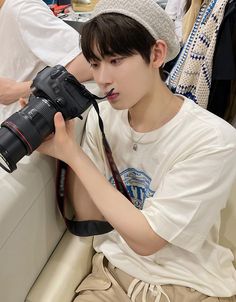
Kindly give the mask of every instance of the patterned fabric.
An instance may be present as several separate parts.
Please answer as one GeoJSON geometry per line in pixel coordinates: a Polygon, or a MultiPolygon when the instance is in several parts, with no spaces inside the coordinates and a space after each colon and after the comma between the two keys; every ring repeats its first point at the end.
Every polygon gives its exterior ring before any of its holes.
{"type": "Polygon", "coordinates": [[[191,3],[191,4],[188,10],[184,16],[183,19],[183,23],[182,25],[183,29],[183,33],[182,40],[184,44],[186,42],[193,27],[196,19],[198,15],[201,8],[201,6],[204,0],[192,0],[191,3]]]}
{"type": "Polygon", "coordinates": [[[212,65],[217,36],[219,28],[224,16],[224,11],[228,0],[211,0],[208,6],[208,1],[205,0],[201,8],[193,28],[186,43],[176,64],[172,70],[167,81],[168,84],[172,91],[176,93],[181,94],[191,99],[204,108],[207,108],[209,94],[211,85],[212,65]]]}

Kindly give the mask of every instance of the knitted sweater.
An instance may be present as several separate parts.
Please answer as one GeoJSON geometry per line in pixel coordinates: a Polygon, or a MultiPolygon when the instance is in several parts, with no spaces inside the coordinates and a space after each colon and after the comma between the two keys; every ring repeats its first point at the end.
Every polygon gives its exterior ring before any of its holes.
{"type": "Polygon", "coordinates": [[[203,3],[195,23],[176,64],[172,70],[167,80],[167,82],[172,91],[176,93],[181,94],[191,99],[204,108],[207,108],[209,94],[211,85],[212,65],[217,36],[219,28],[224,16],[224,11],[228,0],[211,0],[208,5],[209,1],[205,0],[203,3]]]}

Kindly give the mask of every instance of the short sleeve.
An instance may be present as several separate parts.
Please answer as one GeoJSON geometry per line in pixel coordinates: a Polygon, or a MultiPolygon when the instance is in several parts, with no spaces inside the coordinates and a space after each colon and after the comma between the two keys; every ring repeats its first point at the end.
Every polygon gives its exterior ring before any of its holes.
{"type": "Polygon", "coordinates": [[[169,242],[177,246],[192,252],[198,250],[202,245],[214,224],[218,221],[221,209],[225,207],[233,183],[235,179],[236,170],[235,167],[236,151],[234,147],[228,145],[220,147],[206,147],[195,154],[191,155],[184,160],[176,163],[163,179],[160,184],[157,191],[153,197],[146,200],[142,211],[154,231],[169,242]]]}
{"type": "Polygon", "coordinates": [[[18,25],[23,39],[25,43],[34,55],[47,65],[52,66],[59,64],[65,66],[77,56],[81,51],[79,43],[79,35],[75,30],[60,19],[54,16],[52,12],[43,1],[31,0],[33,1],[26,1],[22,7],[18,16],[18,25]]]}

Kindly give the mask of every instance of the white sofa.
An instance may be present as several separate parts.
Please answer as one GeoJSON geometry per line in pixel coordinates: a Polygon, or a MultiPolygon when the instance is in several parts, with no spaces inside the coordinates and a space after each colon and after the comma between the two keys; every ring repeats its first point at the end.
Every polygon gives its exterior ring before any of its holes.
{"type": "MultiPolygon", "coordinates": [[[[0,180],[1,186],[0,201],[0,302],[72,302],[77,286],[91,268],[91,260],[93,253],[92,238],[80,238],[72,235],[67,231],[57,209],[55,199],[55,160],[34,152],[30,157],[25,157],[18,165],[18,169],[11,175],[0,170],[0,180]]],[[[222,212],[221,242],[232,249],[236,259],[236,238],[235,234],[236,224],[236,183],[226,209],[222,212]]],[[[82,135],[84,121],[78,121],[78,141],[82,135]]],[[[98,93],[97,87],[92,83],[87,83],[88,90],[98,93]]]]}
{"type": "Polygon", "coordinates": [[[9,302],[23,302],[28,291],[58,242],[65,231],[65,227],[56,209],[54,188],[55,176],[55,162],[51,159],[34,153],[30,158],[26,157],[19,163],[18,168],[13,174],[8,174],[2,170],[0,172],[0,301],[9,302]]]}

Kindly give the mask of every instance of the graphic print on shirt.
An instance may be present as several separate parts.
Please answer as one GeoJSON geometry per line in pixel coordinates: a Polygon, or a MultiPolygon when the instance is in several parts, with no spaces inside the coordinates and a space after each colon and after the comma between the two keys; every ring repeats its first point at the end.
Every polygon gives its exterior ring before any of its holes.
{"type": "MultiPolygon", "coordinates": [[[[128,168],[120,173],[120,174],[129,194],[135,207],[139,209],[143,209],[144,202],[146,198],[152,197],[154,194],[156,192],[150,189],[151,178],[142,171],[139,171],[133,168],[128,168]]],[[[114,178],[112,176],[109,180],[111,184],[115,186],[114,178]]]]}

